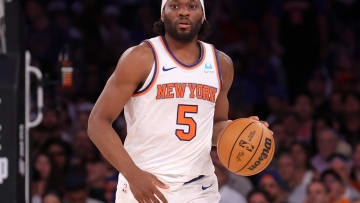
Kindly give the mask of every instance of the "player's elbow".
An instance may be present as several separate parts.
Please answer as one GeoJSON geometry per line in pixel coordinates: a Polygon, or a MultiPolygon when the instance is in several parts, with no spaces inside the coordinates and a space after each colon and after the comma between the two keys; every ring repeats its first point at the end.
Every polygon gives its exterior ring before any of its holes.
{"type": "Polygon", "coordinates": [[[90,139],[93,140],[96,136],[98,133],[97,134],[98,129],[102,128],[99,126],[101,123],[101,119],[97,116],[92,113],[93,114],[90,114],[88,121],[87,133],[90,139]]]}
{"type": "Polygon", "coordinates": [[[95,133],[94,133],[96,126],[95,128],[96,124],[96,119],[92,116],[90,115],[88,120],[87,133],[90,139],[92,139],[92,137],[93,137],[95,133]]]}

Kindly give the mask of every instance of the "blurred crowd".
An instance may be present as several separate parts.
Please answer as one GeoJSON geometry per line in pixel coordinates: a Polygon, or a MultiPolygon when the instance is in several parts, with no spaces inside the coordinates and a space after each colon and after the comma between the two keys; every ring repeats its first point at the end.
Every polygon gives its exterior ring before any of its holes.
{"type": "MultiPolygon", "coordinates": [[[[222,195],[221,203],[237,202],[265,203],[360,203],[360,41],[360,1],[348,0],[205,0],[207,17],[213,31],[206,41],[213,44],[233,59],[235,71],[234,82],[229,95],[231,119],[256,115],[268,122],[275,135],[277,149],[274,159],[267,170],[256,176],[242,177],[230,173],[219,163],[216,153],[212,149],[212,156],[222,195]]],[[[107,79],[115,68],[118,59],[125,50],[147,38],[153,37],[152,24],[160,18],[160,0],[24,0],[23,4],[25,21],[25,44],[32,57],[31,63],[41,69],[44,75],[45,100],[44,117],[40,126],[31,130],[32,184],[32,203],[52,203],[56,202],[81,203],[114,202],[117,179],[117,172],[102,157],[87,137],[87,122],[89,114],[107,79]],[[73,68],[71,86],[61,84],[61,67],[64,54],[73,68]]],[[[113,126],[123,141],[126,136],[125,120],[121,114],[113,126]]]]}

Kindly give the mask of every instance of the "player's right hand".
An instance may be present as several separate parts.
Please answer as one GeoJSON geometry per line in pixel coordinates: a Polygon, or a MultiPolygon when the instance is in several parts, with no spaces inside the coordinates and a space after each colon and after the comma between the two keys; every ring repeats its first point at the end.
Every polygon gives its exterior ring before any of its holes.
{"type": "Polygon", "coordinates": [[[168,202],[163,194],[159,191],[157,187],[164,189],[168,189],[168,186],[161,182],[157,177],[152,174],[142,170],[138,169],[132,171],[131,176],[127,178],[129,183],[130,188],[136,200],[140,203],[168,203],[168,202]]]}

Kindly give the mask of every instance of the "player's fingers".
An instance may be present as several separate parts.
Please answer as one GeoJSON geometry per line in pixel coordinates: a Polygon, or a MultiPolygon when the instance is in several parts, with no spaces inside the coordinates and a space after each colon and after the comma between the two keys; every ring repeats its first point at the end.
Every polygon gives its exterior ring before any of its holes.
{"type": "Polygon", "coordinates": [[[151,203],[160,203],[159,199],[153,194],[150,200],[151,203]]]}
{"type": "Polygon", "coordinates": [[[261,121],[266,127],[270,127],[269,126],[268,122],[264,121],[261,121]]]}
{"type": "Polygon", "coordinates": [[[154,191],[155,195],[159,198],[157,199],[160,199],[162,203],[167,203],[168,202],[164,195],[158,190],[157,189],[154,191]]]}
{"type": "Polygon", "coordinates": [[[257,116],[251,116],[248,118],[253,119],[259,121],[259,117],[257,116]]]}
{"type": "Polygon", "coordinates": [[[273,134],[274,136],[274,132],[270,130],[272,136],[273,134]]]}
{"type": "Polygon", "coordinates": [[[147,203],[152,201],[147,198],[146,197],[145,195],[143,196],[135,199],[138,200],[139,203],[147,203]]]}
{"type": "Polygon", "coordinates": [[[153,179],[153,183],[157,186],[163,189],[168,189],[169,187],[158,179],[156,176],[152,175],[153,179]]]}
{"type": "Polygon", "coordinates": [[[232,123],[234,121],[232,120],[227,120],[226,123],[226,125],[228,125],[232,123]]]}

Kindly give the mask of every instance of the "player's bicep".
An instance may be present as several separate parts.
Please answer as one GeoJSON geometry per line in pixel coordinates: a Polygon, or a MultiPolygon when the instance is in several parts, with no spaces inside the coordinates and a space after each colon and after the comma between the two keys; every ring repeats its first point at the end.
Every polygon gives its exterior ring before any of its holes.
{"type": "Polygon", "coordinates": [[[152,53],[149,58],[148,50],[142,50],[145,48],[133,48],[126,51],[120,59],[115,70],[108,80],[93,109],[91,117],[94,117],[98,119],[104,119],[110,122],[114,121],[118,116],[126,103],[130,98],[133,94],[140,83],[144,81],[151,68],[153,62],[152,53]],[[135,49],[141,49],[139,50],[133,50],[135,49]]]}
{"type": "Polygon", "coordinates": [[[228,93],[233,81],[234,71],[233,64],[231,58],[229,57],[225,54],[221,52],[219,52],[219,63],[221,71],[223,84],[217,99],[215,109],[214,121],[224,121],[228,120],[229,103],[228,98],[228,93]]]}

